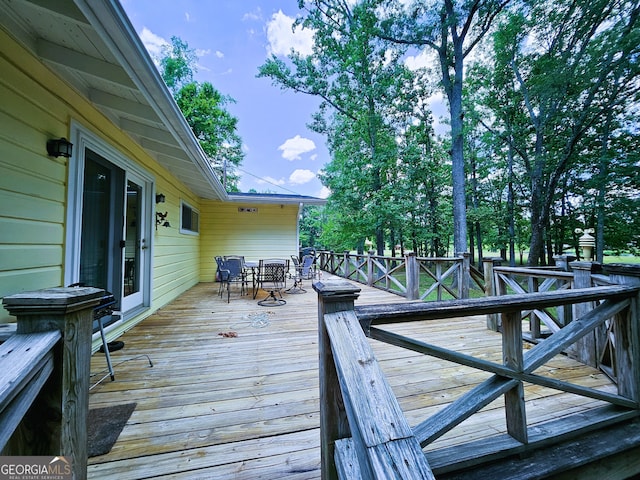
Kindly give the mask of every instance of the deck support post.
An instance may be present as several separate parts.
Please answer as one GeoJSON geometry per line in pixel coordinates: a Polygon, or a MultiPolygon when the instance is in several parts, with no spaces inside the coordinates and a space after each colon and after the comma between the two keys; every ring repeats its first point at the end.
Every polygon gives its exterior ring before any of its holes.
{"type": "Polygon", "coordinates": [[[321,464],[322,480],[337,480],[337,474],[334,457],[335,443],[339,439],[351,436],[347,417],[332,352],[329,338],[324,321],[324,314],[355,309],[354,301],[358,298],[361,289],[345,281],[325,282],[327,283],[317,282],[312,285],[318,296],[319,366],[321,454],[321,464]]]}
{"type": "MultiPolygon", "coordinates": [[[[570,272],[569,263],[576,260],[576,256],[565,254],[557,255],[553,257],[556,267],[561,271],[570,272]]],[[[572,318],[572,310],[571,306],[560,306],[557,310],[559,322],[563,326],[565,326],[571,322],[572,318]]],[[[562,279],[556,279],[557,287],[558,289],[567,283],[567,281],[562,279]]]]}
{"type": "MultiPolygon", "coordinates": [[[[500,266],[503,258],[495,257],[483,257],[483,272],[485,283],[485,296],[495,296],[499,294],[497,291],[494,276],[494,267],[500,266]]],[[[494,331],[499,331],[499,314],[486,314],[487,329],[494,331]]]]}
{"type": "Polygon", "coordinates": [[[63,340],[54,348],[54,369],[35,402],[23,419],[18,435],[10,441],[7,447],[9,455],[44,455],[63,456],[71,461],[73,478],[77,480],[84,480],[87,476],[87,434],[86,425],[88,410],[93,309],[99,302],[104,293],[101,289],[88,287],[84,288],[53,288],[31,292],[26,292],[4,297],[3,304],[10,314],[17,317],[17,334],[24,334],[60,330],[63,340]]]}
{"type": "Polygon", "coordinates": [[[343,266],[344,273],[343,277],[345,278],[349,278],[351,274],[350,256],[350,252],[345,250],[344,255],[343,262],[344,268],[343,266]]]}

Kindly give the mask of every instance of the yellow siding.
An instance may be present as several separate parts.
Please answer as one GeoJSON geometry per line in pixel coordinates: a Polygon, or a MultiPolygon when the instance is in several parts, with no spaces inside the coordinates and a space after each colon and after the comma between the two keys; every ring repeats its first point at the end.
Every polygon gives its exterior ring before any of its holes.
{"type": "MultiPolygon", "coordinates": [[[[68,166],[66,159],[47,157],[46,142],[49,138],[70,137],[70,124],[72,120],[95,133],[133,162],[141,166],[156,178],[156,191],[165,194],[168,200],[157,209],[169,212],[170,228],[159,227],[154,233],[153,252],[153,287],[151,308],[120,329],[125,330],[200,281],[200,237],[179,234],[179,200],[184,199],[195,208],[201,209],[200,200],[88,102],[0,29],[0,134],[0,297],[18,292],[62,285],[64,278],[65,225],[68,166]]],[[[6,311],[0,307],[0,322],[11,320],[6,311]]]]}
{"type": "Polygon", "coordinates": [[[202,201],[201,206],[202,229],[201,236],[201,282],[213,281],[215,274],[215,264],[214,257],[218,255],[244,255],[246,260],[258,260],[262,258],[282,258],[289,259],[291,255],[298,255],[297,236],[297,219],[299,211],[297,205],[249,204],[227,203],[211,201],[202,201]],[[239,212],[242,207],[256,208],[258,212],[239,212]]]}

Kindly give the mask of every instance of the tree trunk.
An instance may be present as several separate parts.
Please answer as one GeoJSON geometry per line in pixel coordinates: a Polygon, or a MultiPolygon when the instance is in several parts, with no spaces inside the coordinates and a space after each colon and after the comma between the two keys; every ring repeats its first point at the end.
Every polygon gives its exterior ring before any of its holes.
{"type": "Polygon", "coordinates": [[[607,188],[606,180],[608,175],[608,158],[610,130],[613,114],[612,109],[608,109],[607,115],[602,138],[601,150],[599,164],[599,170],[597,174],[598,180],[598,189],[596,201],[596,253],[595,257],[597,262],[603,263],[604,259],[604,234],[605,212],[605,199],[607,188]]]}
{"type": "Polygon", "coordinates": [[[507,158],[508,162],[508,192],[507,205],[509,221],[508,229],[509,237],[509,265],[514,268],[515,265],[515,218],[514,197],[513,180],[514,176],[513,169],[513,152],[512,143],[509,141],[507,158]]]}

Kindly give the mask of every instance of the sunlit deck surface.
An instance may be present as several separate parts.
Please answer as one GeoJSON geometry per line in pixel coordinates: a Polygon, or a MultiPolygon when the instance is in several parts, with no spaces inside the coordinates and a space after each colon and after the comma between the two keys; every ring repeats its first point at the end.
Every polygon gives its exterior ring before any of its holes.
{"type": "MultiPolygon", "coordinates": [[[[260,307],[251,295],[243,297],[233,293],[229,305],[217,295],[217,284],[199,284],[122,336],[126,348],[112,353],[117,381],[105,380],[90,393],[90,407],[138,402],[136,408],[110,453],[89,459],[89,478],[119,480],[153,478],[192,479],[320,479],[319,399],[317,333],[317,295],[306,281],[307,294],[285,295],[285,307],[260,307]],[[155,365],[151,368],[143,357],[118,365],[119,361],[148,354],[155,365]],[[234,332],[237,337],[221,335],[234,332]]],[[[414,425],[489,376],[482,372],[372,341],[374,351],[395,392],[410,424],[414,425]]],[[[501,362],[501,335],[485,330],[485,316],[391,326],[394,331],[489,360],[501,362]]],[[[599,402],[535,386],[526,386],[528,424],[536,423],[597,406],[599,402]]],[[[436,449],[506,431],[502,400],[497,400],[425,449],[436,449]]],[[[613,387],[603,374],[560,355],[536,372],[613,392],[613,387]]],[[[361,285],[362,291],[356,305],[402,302],[403,298],[361,285]]],[[[105,368],[104,355],[97,353],[92,358],[92,373],[105,368]]]]}

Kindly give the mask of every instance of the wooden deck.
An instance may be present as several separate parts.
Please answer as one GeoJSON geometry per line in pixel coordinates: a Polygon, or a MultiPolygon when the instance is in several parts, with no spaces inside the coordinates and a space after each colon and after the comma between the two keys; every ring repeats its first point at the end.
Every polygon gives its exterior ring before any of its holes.
{"type": "MultiPolygon", "coordinates": [[[[105,380],[91,392],[90,407],[138,402],[135,410],[110,453],[89,459],[89,478],[121,480],[155,478],[190,479],[320,479],[317,325],[317,297],[307,281],[307,294],[286,295],[287,305],[273,308],[260,307],[251,296],[233,295],[229,304],[217,297],[217,284],[201,283],[121,337],[126,347],[112,354],[117,381],[105,380]],[[118,362],[145,354],[154,361],[151,369],[144,358],[118,362]]],[[[375,342],[373,348],[412,426],[487,377],[484,373],[375,342]]],[[[501,335],[486,330],[484,316],[393,326],[393,330],[489,360],[500,361],[501,335]]],[[[503,432],[505,424],[501,401],[496,401],[428,447],[428,451],[503,432]]],[[[529,424],[557,417],[560,410],[574,412],[591,408],[599,403],[535,386],[526,390],[529,424]]],[[[560,355],[536,372],[613,392],[614,388],[603,374],[560,355]]],[[[356,305],[401,302],[403,298],[363,286],[356,305]]],[[[92,358],[92,373],[105,368],[104,355],[97,353],[92,358]]]]}

